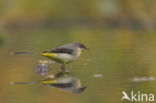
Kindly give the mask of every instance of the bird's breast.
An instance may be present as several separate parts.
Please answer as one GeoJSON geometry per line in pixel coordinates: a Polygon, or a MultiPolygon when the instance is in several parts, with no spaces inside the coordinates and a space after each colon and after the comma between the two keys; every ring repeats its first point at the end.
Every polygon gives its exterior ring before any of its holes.
{"type": "Polygon", "coordinates": [[[76,56],[79,57],[81,54],[81,49],[79,47],[77,50],[76,56]]]}

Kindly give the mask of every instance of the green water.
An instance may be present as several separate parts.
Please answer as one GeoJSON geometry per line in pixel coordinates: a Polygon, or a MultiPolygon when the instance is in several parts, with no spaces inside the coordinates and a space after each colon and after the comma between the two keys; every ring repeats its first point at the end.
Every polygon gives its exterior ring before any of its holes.
{"type": "MultiPolygon", "coordinates": [[[[119,30],[109,30],[94,28],[86,28],[82,27],[80,28],[66,28],[23,30],[25,29],[17,30],[7,30],[2,32],[2,35],[4,35],[5,41],[0,49],[0,65],[1,69],[0,76],[1,74],[0,82],[1,80],[0,91],[0,102],[3,103],[96,103],[121,103],[122,91],[126,91],[128,93],[133,90],[134,92],[140,91],[144,93],[151,93],[155,94],[156,90],[156,85],[155,81],[137,82],[133,82],[130,80],[134,77],[156,77],[156,37],[155,32],[135,31],[125,29],[119,30]],[[9,52],[16,51],[29,51],[38,52],[50,49],[64,44],[73,42],[74,41],[80,41],[90,48],[90,51],[83,51],[81,57],[76,61],[72,63],[67,65],[67,67],[71,73],[80,78],[82,84],[89,87],[81,94],[74,94],[67,92],[65,92],[55,88],[48,87],[41,85],[10,85],[10,81],[34,81],[43,79],[45,77],[39,75],[34,72],[34,69],[38,63],[38,60],[46,60],[48,59],[37,55],[25,55],[11,56],[9,52]],[[94,77],[95,74],[99,74],[103,76],[99,78],[94,77]]],[[[49,75],[60,71],[60,64],[53,64],[49,66],[51,69],[49,75]]],[[[123,103],[130,103],[126,99],[123,103]]]]}

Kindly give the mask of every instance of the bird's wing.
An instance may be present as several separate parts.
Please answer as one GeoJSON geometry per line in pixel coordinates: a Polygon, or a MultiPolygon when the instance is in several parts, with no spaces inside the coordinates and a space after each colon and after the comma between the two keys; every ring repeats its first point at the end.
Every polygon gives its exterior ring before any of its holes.
{"type": "Polygon", "coordinates": [[[73,84],[71,83],[56,83],[54,84],[51,85],[58,88],[68,88],[73,87],[73,84]]]}
{"type": "Polygon", "coordinates": [[[42,52],[45,53],[62,53],[73,54],[74,50],[70,48],[57,48],[50,50],[42,52]]]}

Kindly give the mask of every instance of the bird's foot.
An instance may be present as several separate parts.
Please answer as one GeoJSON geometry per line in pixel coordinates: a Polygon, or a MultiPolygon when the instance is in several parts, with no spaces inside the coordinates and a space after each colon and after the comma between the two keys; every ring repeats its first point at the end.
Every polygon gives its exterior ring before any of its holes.
{"type": "Polygon", "coordinates": [[[68,73],[71,72],[67,69],[66,68],[64,72],[68,73]]]}

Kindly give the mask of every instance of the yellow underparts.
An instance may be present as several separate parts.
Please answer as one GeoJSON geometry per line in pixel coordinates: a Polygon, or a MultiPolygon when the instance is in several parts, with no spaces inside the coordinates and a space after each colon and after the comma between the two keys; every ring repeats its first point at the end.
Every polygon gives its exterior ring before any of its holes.
{"type": "Polygon", "coordinates": [[[53,53],[40,53],[40,55],[41,55],[52,58],[56,58],[57,54],[53,53]]]}
{"type": "Polygon", "coordinates": [[[56,80],[45,80],[40,82],[43,84],[52,84],[56,83],[56,80]]]}

